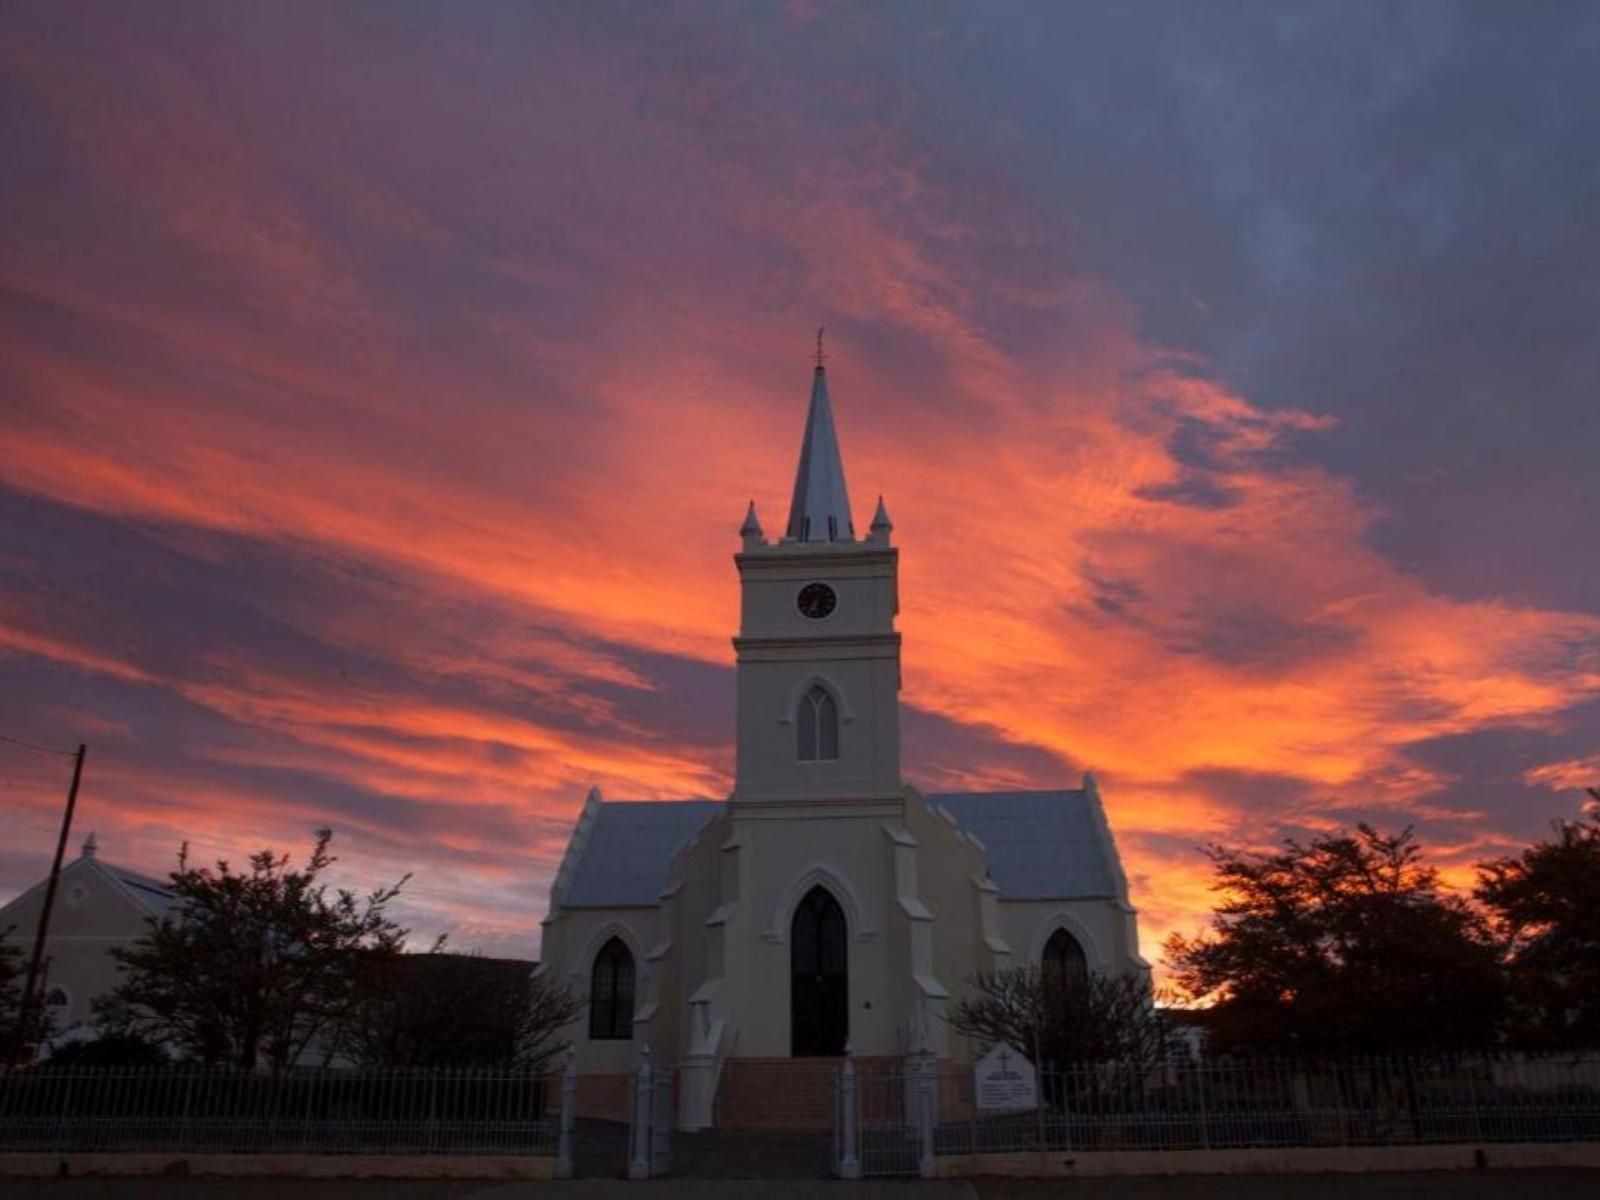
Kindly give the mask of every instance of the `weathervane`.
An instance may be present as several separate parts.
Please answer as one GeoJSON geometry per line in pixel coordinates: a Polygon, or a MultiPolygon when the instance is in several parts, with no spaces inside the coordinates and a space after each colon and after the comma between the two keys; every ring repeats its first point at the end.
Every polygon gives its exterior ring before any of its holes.
{"type": "Polygon", "coordinates": [[[825,356],[823,348],[823,337],[826,326],[819,326],[817,333],[816,358],[816,368],[822,371],[824,364],[825,356]]]}

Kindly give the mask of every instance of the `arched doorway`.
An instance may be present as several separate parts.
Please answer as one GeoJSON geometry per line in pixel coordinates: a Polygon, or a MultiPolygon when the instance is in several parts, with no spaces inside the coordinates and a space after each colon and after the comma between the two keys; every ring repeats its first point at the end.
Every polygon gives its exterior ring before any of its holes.
{"type": "Polygon", "coordinates": [[[794,1057],[843,1055],[848,1036],[848,942],[846,918],[837,900],[821,885],[812,888],[797,908],[791,924],[791,1053],[794,1057]]]}

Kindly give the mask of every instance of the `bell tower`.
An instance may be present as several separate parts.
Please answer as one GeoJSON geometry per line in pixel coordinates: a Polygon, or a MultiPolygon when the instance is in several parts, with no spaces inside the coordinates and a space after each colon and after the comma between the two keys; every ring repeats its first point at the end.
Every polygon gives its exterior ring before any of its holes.
{"type": "Polygon", "coordinates": [[[735,559],[741,582],[741,623],[734,645],[737,659],[737,762],[734,804],[797,805],[796,815],[816,815],[817,806],[857,806],[900,801],[899,719],[900,637],[893,626],[897,610],[897,550],[889,543],[892,527],[881,497],[867,538],[856,540],[819,341],[818,357],[785,536],[772,543],[765,538],[752,502],[740,532],[744,544],[735,559]]]}

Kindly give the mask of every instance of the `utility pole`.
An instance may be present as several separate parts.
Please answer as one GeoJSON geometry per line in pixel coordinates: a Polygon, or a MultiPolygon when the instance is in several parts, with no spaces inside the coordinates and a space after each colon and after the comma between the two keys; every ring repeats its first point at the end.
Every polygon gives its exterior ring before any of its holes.
{"type": "Polygon", "coordinates": [[[37,930],[20,1007],[20,1011],[16,1034],[16,1052],[19,1057],[27,1043],[37,984],[65,850],[68,841],[86,753],[86,744],[80,744],[74,756],[74,767],[58,841],[37,930]]]}

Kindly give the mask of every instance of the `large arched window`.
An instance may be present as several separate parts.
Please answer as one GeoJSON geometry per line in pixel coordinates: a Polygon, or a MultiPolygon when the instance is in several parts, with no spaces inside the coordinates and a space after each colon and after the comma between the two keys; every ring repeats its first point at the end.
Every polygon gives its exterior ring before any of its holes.
{"type": "Polygon", "coordinates": [[[619,937],[611,937],[596,956],[592,969],[589,1002],[589,1035],[592,1040],[631,1040],[634,1009],[635,972],[633,956],[619,937]]]}
{"type": "Polygon", "coordinates": [[[838,706],[832,694],[820,684],[814,684],[801,699],[797,716],[797,757],[803,761],[833,760],[838,758],[838,706]]]}
{"type": "Polygon", "coordinates": [[[1088,967],[1086,955],[1080,943],[1065,928],[1058,928],[1047,942],[1043,956],[1042,969],[1046,982],[1060,988],[1062,994],[1081,996],[1088,987],[1088,967]]]}

